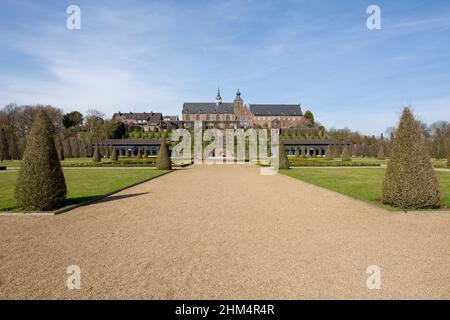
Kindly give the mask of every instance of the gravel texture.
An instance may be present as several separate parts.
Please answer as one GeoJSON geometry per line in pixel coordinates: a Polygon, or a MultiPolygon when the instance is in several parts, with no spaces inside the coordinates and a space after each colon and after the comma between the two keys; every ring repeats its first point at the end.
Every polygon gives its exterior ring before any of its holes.
{"type": "Polygon", "coordinates": [[[450,213],[394,213],[282,175],[261,176],[257,167],[242,165],[204,165],[185,168],[113,195],[97,203],[56,216],[38,216],[28,217],[0,216],[0,299],[130,299],[134,298],[155,299],[408,299],[450,299],[450,213]],[[77,264],[81,269],[81,290],[66,289],[66,267],[77,264]],[[368,265],[381,266],[381,290],[369,290],[366,286],[368,265]]]}

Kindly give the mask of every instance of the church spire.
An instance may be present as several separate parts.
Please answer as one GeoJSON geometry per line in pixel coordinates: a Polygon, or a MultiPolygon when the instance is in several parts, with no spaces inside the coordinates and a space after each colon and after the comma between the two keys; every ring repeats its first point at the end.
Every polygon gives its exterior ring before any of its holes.
{"type": "Polygon", "coordinates": [[[241,94],[239,89],[238,87],[236,94],[235,102],[243,102],[242,97],[241,99],[241,94]]]}
{"type": "Polygon", "coordinates": [[[220,93],[220,88],[218,87],[216,99],[216,105],[218,105],[222,103],[222,99],[220,93]]]}

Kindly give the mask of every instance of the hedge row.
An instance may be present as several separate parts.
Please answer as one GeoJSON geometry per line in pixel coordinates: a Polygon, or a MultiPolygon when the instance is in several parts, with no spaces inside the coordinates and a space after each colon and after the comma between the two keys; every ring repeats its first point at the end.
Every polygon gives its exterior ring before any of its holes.
{"type": "Polygon", "coordinates": [[[97,162],[82,162],[76,163],[78,162],[70,163],[62,163],[63,168],[64,167],[155,167],[156,165],[156,160],[152,159],[153,160],[141,161],[130,161],[132,160],[124,161],[119,161],[97,162]]]}
{"type": "Polygon", "coordinates": [[[339,167],[362,166],[379,167],[382,165],[379,163],[364,162],[352,161],[336,161],[328,160],[330,161],[312,160],[303,160],[299,159],[291,160],[291,158],[289,162],[291,166],[309,167],[313,166],[314,167],[319,167],[319,166],[323,167],[334,166],[339,167]]]}

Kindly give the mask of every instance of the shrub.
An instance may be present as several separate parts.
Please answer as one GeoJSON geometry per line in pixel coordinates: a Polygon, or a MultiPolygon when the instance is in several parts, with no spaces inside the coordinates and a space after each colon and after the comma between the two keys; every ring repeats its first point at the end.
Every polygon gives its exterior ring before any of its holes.
{"type": "Polygon", "coordinates": [[[58,152],[57,151],[58,157],[58,158],[60,161],[64,161],[65,160],[64,153],[62,145],[59,145],[58,152]]]}
{"type": "Polygon", "coordinates": [[[98,144],[96,144],[94,151],[93,158],[92,162],[101,162],[99,150],[98,144]]]}
{"type": "Polygon", "coordinates": [[[144,151],[144,158],[148,158],[148,151],[146,148],[144,151]]]}
{"type": "Polygon", "coordinates": [[[118,157],[117,150],[114,146],[112,150],[111,159],[114,161],[118,161],[118,157]]]}
{"type": "Polygon", "coordinates": [[[142,158],[142,154],[141,149],[138,149],[137,158],[140,159],[142,158]]]}
{"type": "Polygon", "coordinates": [[[65,199],[67,191],[64,177],[58,157],[53,137],[55,129],[50,119],[43,109],[39,109],[27,138],[27,142],[22,164],[17,179],[15,193],[16,202],[18,207],[28,210],[52,210],[62,205],[65,199]]]}
{"type": "Polygon", "coordinates": [[[345,145],[342,153],[342,161],[350,161],[352,160],[351,157],[350,149],[348,145],[345,145]]]}
{"type": "Polygon", "coordinates": [[[161,140],[160,146],[156,163],[156,168],[160,170],[170,170],[171,168],[171,161],[169,155],[169,150],[167,145],[165,136],[163,136],[161,140]]]}
{"type": "Polygon", "coordinates": [[[286,152],[284,143],[282,139],[280,139],[279,144],[279,169],[289,169],[289,163],[288,158],[286,152]]]}
{"type": "Polygon", "coordinates": [[[110,158],[110,153],[109,146],[107,145],[105,145],[105,153],[104,157],[106,158],[110,158]]]}
{"type": "Polygon", "coordinates": [[[0,133],[0,161],[7,160],[11,159],[10,158],[9,151],[9,147],[6,135],[4,128],[1,128],[0,133]]]}
{"type": "Polygon", "coordinates": [[[378,161],[379,160],[385,160],[385,156],[384,149],[383,145],[380,145],[377,156],[378,161]]]}
{"type": "Polygon", "coordinates": [[[392,205],[404,209],[412,209],[435,208],[440,206],[440,192],[438,182],[431,161],[430,157],[427,151],[419,125],[409,108],[404,108],[397,131],[395,135],[390,158],[382,186],[382,201],[386,204],[392,205]]]}
{"type": "Polygon", "coordinates": [[[333,154],[332,146],[328,146],[328,148],[326,150],[325,155],[325,159],[328,160],[333,160],[332,154],[333,154]]]}
{"type": "Polygon", "coordinates": [[[337,158],[341,156],[340,152],[339,151],[339,146],[335,145],[334,147],[333,145],[333,149],[332,158],[337,158]]]}
{"type": "Polygon", "coordinates": [[[126,149],[125,153],[125,157],[130,157],[130,154],[129,149],[126,149]]]}

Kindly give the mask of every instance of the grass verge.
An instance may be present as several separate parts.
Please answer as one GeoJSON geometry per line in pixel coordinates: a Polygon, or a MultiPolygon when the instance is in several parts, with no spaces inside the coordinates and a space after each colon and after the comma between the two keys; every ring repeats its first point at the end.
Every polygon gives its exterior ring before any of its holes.
{"type": "MultiPolygon", "coordinates": [[[[386,206],[381,203],[381,186],[385,172],[385,168],[357,168],[349,170],[343,170],[339,168],[329,168],[325,169],[317,168],[300,168],[298,169],[292,169],[280,170],[281,173],[298,179],[351,197],[357,199],[372,203],[392,210],[401,210],[396,208],[386,206]]],[[[436,172],[441,188],[441,201],[444,208],[450,208],[450,172],[436,172]]]]}
{"type": "MultiPolygon", "coordinates": [[[[129,169],[125,170],[115,169],[90,170],[78,169],[63,170],[68,190],[68,195],[63,208],[71,207],[85,202],[92,201],[131,186],[162,175],[171,171],[164,170],[148,169],[129,169]]],[[[18,171],[9,171],[0,173],[0,211],[18,212],[20,209],[15,206],[14,190],[18,171]]],[[[56,211],[61,212],[61,208],[56,211]]]]}

